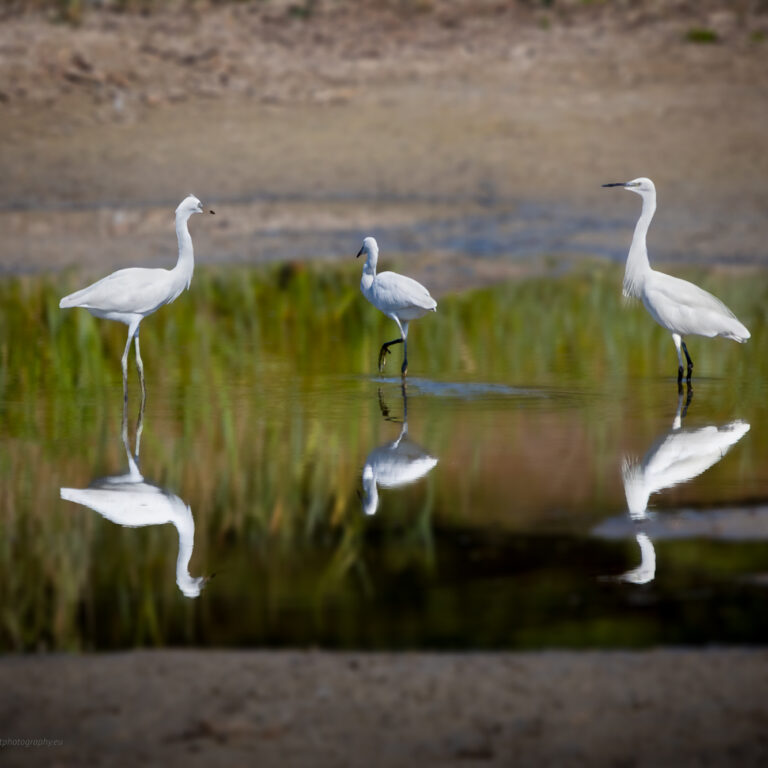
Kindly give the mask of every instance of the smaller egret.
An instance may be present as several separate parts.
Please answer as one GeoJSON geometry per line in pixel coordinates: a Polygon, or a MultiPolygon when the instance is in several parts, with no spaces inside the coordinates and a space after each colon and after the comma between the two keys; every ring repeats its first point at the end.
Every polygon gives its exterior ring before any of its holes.
{"type": "Polygon", "coordinates": [[[127,363],[131,341],[135,340],[136,361],[142,392],[142,400],[146,397],[144,373],[139,344],[139,327],[142,320],[164,305],[172,302],[190,285],[194,268],[193,246],[187,223],[191,215],[205,212],[202,203],[194,195],[189,195],[180,203],[175,212],[179,253],[176,266],[170,270],[162,268],[128,268],[119,270],[92,284],[61,299],[60,308],[83,307],[96,317],[119,321],[128,325],[128,336],[122,360],[124,402],[127,402],[127,363]]]}
{"type": "Polygon", "coordinates": [[[655,321],[671,333],[676,349],[679,363],[678,382],[682,382],[683,370],[682,352],[687,360],[687,381],[691,379],[693,363],[683,339],[686,335],[698,335],[708,337],[722,336],[742,343],[750,338],[750,333],[727,306],[714,296],[690,282],[651,269],[646,246],[646,235],[656,208],[656,191],[653,182],[647,178],[641,177],[628,182],[604,184],[603,187],[620,187],[639,194],[643,199],[641,215],[636,225],[626,264],[623,286],[624,296],[640,298],[655,321]]]}
{"type": "Polygon", "coordinates": [[[411,278],[392,272],[384,272],[377,275],[378,245],[374,237],[366,237],[356,257],[366,254],[366,262],[364,266],[360,287],[365,298],[387,316],[394,320],[400,330],[401,338],[384,343],[380,350],[378,362],[379,372],[383,370],[386,354],[390,353],[390,346],[403,342],[404,354],[401,371],[403,379],[407,373],[407,341],[409,322],[421,317],[430,311],[436,311],[437,303],[431,296],[426,288],[411,278]]]}

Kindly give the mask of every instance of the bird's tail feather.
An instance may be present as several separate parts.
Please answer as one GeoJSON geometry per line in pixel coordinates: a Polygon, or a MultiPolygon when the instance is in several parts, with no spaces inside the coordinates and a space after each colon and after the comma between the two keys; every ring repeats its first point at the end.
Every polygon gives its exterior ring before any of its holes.
{"type": "Polygon", "coordinates": [[[723,334],[727,338],[742,343],[746,342],[751,336],[750,331],[739,321],[735,318],[733,318],[731,325],[727,333],[723,334]]]}
{"type": "Polygon", "coordinates": [[[93,287],[88,285],[88,287],[81,289],[66,296],[61,299],[59,305],[60,308],[68,308],[80,306],[85,295],[93,287]]]}

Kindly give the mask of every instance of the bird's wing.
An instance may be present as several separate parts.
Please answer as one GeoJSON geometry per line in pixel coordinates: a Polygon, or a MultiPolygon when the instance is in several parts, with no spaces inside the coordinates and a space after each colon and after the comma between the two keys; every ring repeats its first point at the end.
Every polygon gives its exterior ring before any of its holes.
{"type": "Polygon", "coordinates": [[[437,303],[431,296],[425,287],[411,278],[392,272],[383,272],[376,276],[374,283],[374,293],[379,307],[383,312],[395,311],[410,308],[422,309],[426,311],[436,308],[437,303]]]}
{"type": "Polygon", "coordinates": [[[80,307],[103,311],[145,314],[156,309],[174,298],[169,292],[170,286],[170,271],[165,269],[135,268],[128,268],[117,271],[89,286],[62,299],[61,305],[65,307],[80,307]]]}
{"type": "Polygon", "coordinates": [[[645,286],[645,301],[650,310],[656,314],[662,325],[673,328],[682,335],[693,334],[708,336],[715,336],[731,330],[733,320],[740,325],[733,312],[719,299],[692,283],[660,272],[654,272],[652,279],[645,286]]]}

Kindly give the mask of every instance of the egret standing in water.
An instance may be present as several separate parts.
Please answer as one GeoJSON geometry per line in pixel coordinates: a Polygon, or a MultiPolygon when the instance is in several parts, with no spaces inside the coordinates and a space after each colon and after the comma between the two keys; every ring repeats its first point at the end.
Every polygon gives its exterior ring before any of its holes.
{"type": "Polygon", "coordinates": [[[164,305],[173,301],[190,285],[194,268],[193,246],[187,223],[191,215],[205,212],[201,202],[191,194],[181,202],[175,212],[179,253],[176,266],[170,270],[162,268],[128,268],[119,270],[85,288],[62,298],[59,308],[81,307],[87,309],[94,316],[122,322],[128,325],[128,335],[122,362],[124,401],[127,401],[127,363],[131,341],[135,340],[136,361],[142,390],[142,400],[146,397],[145,379],[139,344],[139,327],[142,320],[164,305]]]}
{"type": "Polygon", "coordinates": [[[378,246],[374,237],[366,237],[357,257],[366,254],[366,260],[361,281],[361,291],[367,300],[386,315],[396,322],[402,337],[385,343],[380,350],[378,362],[379,372],[383,370],[386,354],[390,353],[389,347],[403,342],[404,348],[404,356],[401,371],[403,378],[407,375],[407,339],[409,322],[421,317],[430,311],[436,311],[437,303],[431,296],[426,288],[411,278],[392,272],[384,272],[377,275],[378,246]]]}
{"type": "Polygon", "coordinates": [[[623,286],[624,296],[640,298],[653,319],[672,334],[679,362],[678,382],[682,382],[683,370],[683,352],[687,362],[687,381],[691,379],[693,363],[683,339],[686,335],[698,335],[708,337],[723,336],[741,343],[750,338],[750,332],[720,300],[692,283],[651,269],[646,248],[646,235],[656,208],[656,191],[653,182],[647,178],[641,177],[629,182],[604,184],[604,187],[622,187],[640,195],[643,199],[641,215],[636,225],[626,264],[623,286]]]}

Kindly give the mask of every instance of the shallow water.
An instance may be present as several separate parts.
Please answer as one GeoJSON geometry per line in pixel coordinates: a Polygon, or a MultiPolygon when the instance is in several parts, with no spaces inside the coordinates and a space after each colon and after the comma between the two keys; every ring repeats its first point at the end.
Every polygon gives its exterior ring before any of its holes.
{"type": "MultiPolygon", "coordinates": [[[[399,352],[393,352],[384,375],[375,373],[376,350],[392,330],[346,289],[347,276],[306,298],[316,276],[293,276],[267,313],[238,326],[241,307],[214,277],[200,277],[194,292],[146,323],[142,343],[150,394],[141,422],[134,380],[124,426],[119,374],[122,329],[73,313],[63,318],[47,310],[49,291],[24,283],[25,306],[39,306],[23,324],[46,341],[30,352],[3,345],[1,488],[0,596],[3,604],[2,649],[109,649],[139,646],[307,646],[373,648],[499,648],[648,646],[663,643],[764,643],[768,638],[764,606],[768,581],[768,421],[761,316],[745,317],[754,334],[749,346],[697,339],[691,346],[699,375],[683,394],[664,369],[675,362],[672,344],[638,308],[615,308],[615,274],[602,281],[587,277],[511,286],[443,301],[438,315],[413,324],[408,386],[400,387],[399,352]],[[567,309],[577,297],[587,332],[546,326],[553,306],[567,309]],[[495,320],[517,324],[522,311],[542,336],[488,333],[495,320]],[[594,317],[613,320],[597,335],[588,333],[594,317]],[[625,334],[652,354],[633,358],[625,334]],[[606,347],[617,361],[606,370],[606,347]]],[[[731,285],[732,295],[749,296],[747,285],[731,285]]]]}

